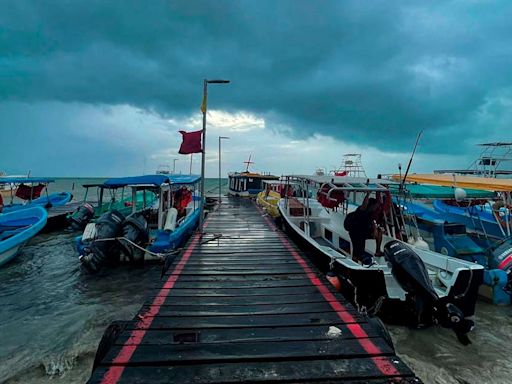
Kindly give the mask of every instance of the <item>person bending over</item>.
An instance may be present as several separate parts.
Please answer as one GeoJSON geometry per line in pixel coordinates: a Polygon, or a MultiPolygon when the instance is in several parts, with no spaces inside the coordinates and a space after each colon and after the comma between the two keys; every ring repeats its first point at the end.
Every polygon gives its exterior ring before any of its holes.
{"type": "Polygon", "coordinates": [[[378,201],[374,198],[370,198],[368,193],[360,206],[354,211],[347,215],[345,222],[345,228],[349,233],[352,246],[352,259],[356,262],[360,262],[364,265],[371,265],[373,261],[371,256],[365,253],[365,244],[367,239],[376,239],[376,249],[375,256],[382,256],[381,248],[382,236],[382,232],[376,222],[376,216],[378,211],[379,205],[378,201]]]}

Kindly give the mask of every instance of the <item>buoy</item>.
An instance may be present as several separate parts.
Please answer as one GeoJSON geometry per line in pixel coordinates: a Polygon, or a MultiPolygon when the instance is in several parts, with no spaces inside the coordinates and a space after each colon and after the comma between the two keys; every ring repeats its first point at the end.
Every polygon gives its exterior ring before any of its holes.
{"type": "Polygon", "coordinates": [[[327,281],[328,280],[331,284],[337,291],[341,291],[341,285],[340,281],[334,272],[330,271],[326,274],[327,281]]]}
{"type": "Polygon", "coordinates": [[[418,236],[416,240],[415,240],[413,245],[418,248],[421,249],[426,250],[430,250],[429,246],[427,242],[423,240],[421,236],[418,236]]]}
{"type": "Polygon", "coordinates": [[[467,197],[467,194],[465,190],[459,187],[456,187],[454,191],[454,196],[456,201],[459,202],[463,200],[467,197]]]}

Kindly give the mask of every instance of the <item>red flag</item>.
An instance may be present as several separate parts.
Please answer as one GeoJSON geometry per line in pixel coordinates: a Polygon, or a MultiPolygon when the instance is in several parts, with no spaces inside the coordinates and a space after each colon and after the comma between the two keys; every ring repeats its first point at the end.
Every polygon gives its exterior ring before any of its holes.
{"type": "Polygon", "coordinates": [[[179,152],[181,154],[185,154],[198,153],[202,152],[202,147],[201,143],[202,135],[202,130],[191,132],[179,131],[182,135],[183,140],[180,147],[179,152]]]}

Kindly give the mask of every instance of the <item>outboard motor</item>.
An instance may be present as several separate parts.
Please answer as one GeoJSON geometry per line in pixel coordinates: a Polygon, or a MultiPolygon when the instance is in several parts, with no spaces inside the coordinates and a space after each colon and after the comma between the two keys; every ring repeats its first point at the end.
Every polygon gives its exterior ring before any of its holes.
{"type": "Polygon", "coordinates": [[[452,303],[448,302],[447,298],[440,299],[433,287],[429,277],[428,272],[421,258],[408,246],[404,243],[396,240],[387,243],[384,247],[385,258],[391,265],[393,275],[402,288],[408,293],[407,299],[411,301],[415,310],[417,325],[422,326],[426,322],[436,322],[443,326],[454,330],[460,342],[466,345],[470,343],[466,335],[473,328],[474,324],[472,320],[465,319],[462,311],[452,303]]]}
{"type": "Polygon", "coordinates": [[[120,239],[120,244],[122,252],[131,262],[142,262],[144,259],[144,253],[146,252],[133,244],[143,247],[149,240],[149,233],[148,224],[142,213],[136,212],[127,217],[123,224],[123,239],[120,239]]]}
{"type": "Polygon", "coordinates": [[[73,229],[84,230],[86,226],[94,216],[95,210],[89,203],[85,203],[79,207],[73,214],[68,217],[68,221],[73,229]]]}
{"type": "Polygon", "coordinates": [[[90,272],[94,273],[99,271],[101,267],[107,264],[114,264],[118,262],[120,253],[119,244],[116,240],[109,240],[122,235],[122,224],[125,218],[118,210],[113,210],[105,213],[95,222],[96,232],[96,238],[84,249],[85,253],[80,259],[82,266],[90,272]]]}

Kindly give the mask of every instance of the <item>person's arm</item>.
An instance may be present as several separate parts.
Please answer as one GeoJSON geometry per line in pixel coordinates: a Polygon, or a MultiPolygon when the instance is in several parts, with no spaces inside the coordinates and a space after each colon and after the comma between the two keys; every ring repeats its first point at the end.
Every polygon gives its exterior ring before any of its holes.
{"type": "Polygon", "coordinates": [[[368,205],[370,195],[370,191],[369,193],[368,191],[361,205],[361,207],[363,210],[367,210],[366,209],[368,205]]]}

